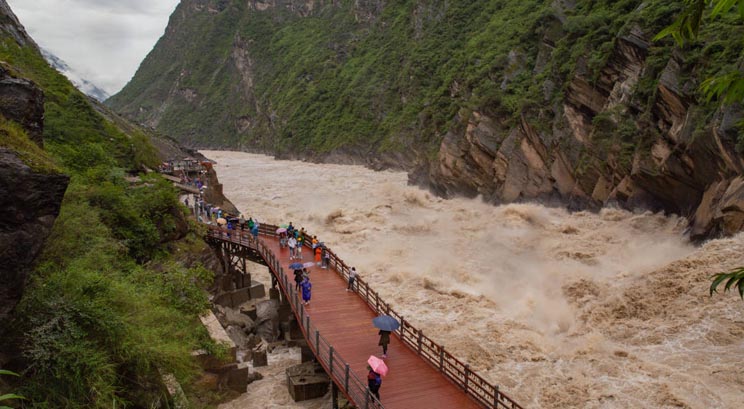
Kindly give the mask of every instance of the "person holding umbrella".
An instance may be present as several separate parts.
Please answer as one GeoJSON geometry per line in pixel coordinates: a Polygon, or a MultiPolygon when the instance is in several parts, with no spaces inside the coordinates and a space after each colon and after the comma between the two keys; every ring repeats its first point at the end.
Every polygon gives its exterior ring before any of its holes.
{"type": "Polygon", "coordinates": [[[379,389],[380,389],[382,381],[381,377],[387,375],[388,369],[386,365],[383,361],[378,358],[374,356],[370,356],[367,362],[368,363],[367,368],[369,370],[368,375],[368,386],[370,391],[377,399],[379,402],[380,398],[379,389]]]}
{"type": "Polygon", "coordinates": [[[302,271],[303,265],[300,263],[294,262],[296,263],[292,263],[287,267],[294,270],[294,279],[296,283],[296,285],[295,290],[300,291],[302,287],[303,276],[302,271]]]}
{"type": "Polygon", "coordinates": [[[382,346],[383,353],[382,357],[383,359],[387,358],[387,353],[388,345],[390,342],[390,331],[382,330],[381,329],[378,333],[380,336],[378,343],[379,346],[382,346]]]}
{"type": "Polygon", "coordinates": [[[301,284],[303,280],[302,270],[300,269],[295,269],[294,272],[294,281],[296,282],[296,286],[295,289],[299,291],[301,288],[301,284]]]}
{"type": "Polygon", "coordinates": [[[390,333],[398,328],[400,324],[396,319],[388,315],[382,315],[384,316],[379,316],[373,319],[373,325],[380,330],[377,334],[381,336],[377,345],[382,346],[383,352],[382,359],[387,358],[387,353],[388,345],[390,342],[390,333]]]}

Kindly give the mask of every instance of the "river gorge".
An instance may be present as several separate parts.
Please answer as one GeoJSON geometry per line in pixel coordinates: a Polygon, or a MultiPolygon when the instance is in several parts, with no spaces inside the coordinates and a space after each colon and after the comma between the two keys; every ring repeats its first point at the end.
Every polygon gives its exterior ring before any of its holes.
{"type": "MultiPolygon", "coordinates": [[[[227,197],[248,217],[274,224],[293,222],[295,226],[307,228],[357,270],[401,314],[527,408],[647,408],[651,407],[732,408],[739,406],[744,386],[744,303],[734,294],[708,296],[711,274],[744,265],[744,236],[712,240],[695,247],[685,235],[686,220],[680,217],[607,208],[597,212],[574,212],[527,203],[493,206],[476,199],[442,199],[416,187],[408,186],[405,172],[376,172],[363,167],[276,160],[266,156],[236,152],[204,151],[213,160],[227,197]]],[[[249,386],[249,391],[260,387],[261,381],[249,386]]],[[[274,388],[276,394],[286,393],[286,388],[274,388]]]]}

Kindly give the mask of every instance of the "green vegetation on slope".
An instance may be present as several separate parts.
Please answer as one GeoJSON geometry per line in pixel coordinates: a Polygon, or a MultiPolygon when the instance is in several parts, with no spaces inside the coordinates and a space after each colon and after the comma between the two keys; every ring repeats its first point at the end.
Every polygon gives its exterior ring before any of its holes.
{"type": "Polygon", "coordinates": [[[16,153],[24,163],[36,172],[46,174],[55,173],[59,173],[59,168],[45,151],[29,139],[27,132],[18,124],[5,118],[0,115],[0,147],[6,148],[16,153]]]}
{"type": "MultiPolygon", "coordinates": [[[[572,7],[548,0],[481,0],[473,1],[415,0],[383,2],[332,2],[305,14],[277,7],[262,11],[251,9],[243,0],[212,2],[211,11],[185,0],[173,15],[169,29],[126,87],[108,101],[114,108],[196,145],[239,147],[277,152],[303,152],[307,157],[340,150],[363,156],[394,152],[435,153],[444,134],[453,127],[456,112],[482,111],[514,123],[524,112],[533,113],[535,126],[550,127],[550,109],[561,101],[571,80],[578,74],[597,81],[619,38],[637,27],[649,38],[671,23],[682,7],[678,2],[627,0],[580,0],[572,7]]],[[[725,14],[701,32],[700,41],[681,50],[685,75],[725,72],[742,61],[742,25],[725,14]],[[723,27],[730,36],[715,37],[723,27]]],[[[672,41],[661,41],[649,49],[649,66],[634,93],[641,99],[632,103],[645,109],[652,104],[659,78],[672,52],[672,41]]],[[[622,134],[607,136],[608,146],[625,145],[630,154],[641,141],[624,141],[622,134]]],[[[635,118],[650,114],[633,107],[627,113],[635,118]]],[[[709,104],[708,113],[717,105],[709,104]]]]}
{"type": "MultiPolygon", "coordinates": [[[[62,171],[70,175],[71,179],[59,216],[25,293],[13,316],[12,331],[1,340],[9,348],[18,348],[22,358],[14,363],[22,376],[17,390],[27,397],[24,407],[68,408],[146,407],[168,399],[159,377],[164,373],[172,373],[188,387],[199,369],[189,353],[198,348],[216,349],[197,317],[208,305],[205,287],[212,282],[211,273],[202,267],[186,268],[173,259],[169,251],[182,210],[173,186],[157,176],[140,175],[141,181],[133,187],[124,177],[145,165],[154,166],[159,162],[145,134],[139,131],[127,134],[97,113],[88,100],[63,77],[47,65],[36,49],[19,47],[12,39],[2,38],[0,42],[0,59],[9,63],[17,74],[35,81],[46,94],[44,133],[46,153],[32,144],[19,126],[9,121],[1,121],[2,146],[11,148],[37,170],[62,171]]],[[[190,241],[199,241],[192,229],[190,241]]]]}

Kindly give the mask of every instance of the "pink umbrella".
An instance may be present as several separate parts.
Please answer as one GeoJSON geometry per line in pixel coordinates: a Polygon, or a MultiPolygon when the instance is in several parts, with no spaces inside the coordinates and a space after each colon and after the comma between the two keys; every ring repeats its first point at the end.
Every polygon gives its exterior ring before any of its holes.
{"type": "Polygon", "coordinates": [[[276,231],[277,234],[283,233],[287,231],[286,228],[278,228],[276,231]]]}
{"type": "Polygon", "coordinates": [[[303,267],[306,268],[310,268],[315,266],[315,263],[313,262],[305,262],[304,264],[303,262],[303,267]]]}
{"type": "Polygon", "coordinates": [[[382,376],[386,376],[388,372],[388,368],[383,360],[375,356],[371,355],[367,362],[369,364],[373,371],[381,375],[382,376]]]}

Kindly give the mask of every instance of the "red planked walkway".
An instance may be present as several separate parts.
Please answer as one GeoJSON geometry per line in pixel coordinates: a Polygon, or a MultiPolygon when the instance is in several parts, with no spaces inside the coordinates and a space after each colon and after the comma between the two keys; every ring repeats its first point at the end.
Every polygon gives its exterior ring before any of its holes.
{"type": "MultiPolygon", "coordinates": [[[[332,344],[334,348],[350,365],[353,372],[362,380],[366,379],[366,362],[370,355],[381,355],[382,351],[378,344],[378,330],[374,328],[371,321],[376,315],[356,293],[344,291],[348,283],[334,271],[315,267],[309,268],[312,287],[312,296],[307,312],[322,335],[332,344]]],[[[391,337],[386,363],[389,368],[389,373],[384,379],[380,390],[381,402],[386,409],[407,408],[477,408],[482,407],[466,396],[461,389],[445,378],[433,367],[419,358],[418,354],[400,342],[396,335],[391,337]]],[[[278,241],[274,238],[263,236],[262,240],[281,261],[285,271],[289,271],[289,250],[280,248],[278,241]]],[[[303,252],[304,262],[311,261],[309,249],[305,248],[303,252]]]]}
{"type": "MultiPolygon", "coordinates": [[[[315,329],[350,366],[350,370],[365,384],[367,375],[366,362],[370,355],[382,356],[381,348],[377,344],[379,337],[371,321],[377,315],[357,293],[345,291],[348,282],[333,270],[316,267],[309,268],[312,287],[312,299],[304,311],[294,311],[302,321],[303,330],[311,347],[315,344],[314,337],[315,329]],[[312,324],[312,331],[307,331],[304,324],[308,315],[312,324]]],[[[401,342],[396,334],[392,334],[386,361],[390,372],[384,379],[380,390],[381,404],[387,409],[443,408],[483,408],[459,387],[446,378],[435,368],[420,357],[417,352],[401,342]]],[[[277,238],[262,232],[260,239],[271,254],[264,254],[264,259],[273,257],[287,276],[292,275],[288,265],[295,261],[289,259],[289,250],[280,248],[277,238]]],[[[309,248],[303,250],[304,262],[312,261],[309,248]]],[[[343,377],[337,375],[344,370],[335,367],[334,377],[341,384],[343,377]]],[[[328,352],[319,359],[328,370],[328,352]]],[[[271,259],[266,261],[275,276],[279,276],[271,259]]],[[[230,242],[247,243],[236,238],[234,233],[230,242]]],[[[288,277],[290,286],[294,286],[293,277],[288,277]]],[[[365,402],[358,402],[361,408],[365,408],[365,402]]],[[[221,234],[213,229],[210,234],[221,234]]]]}

